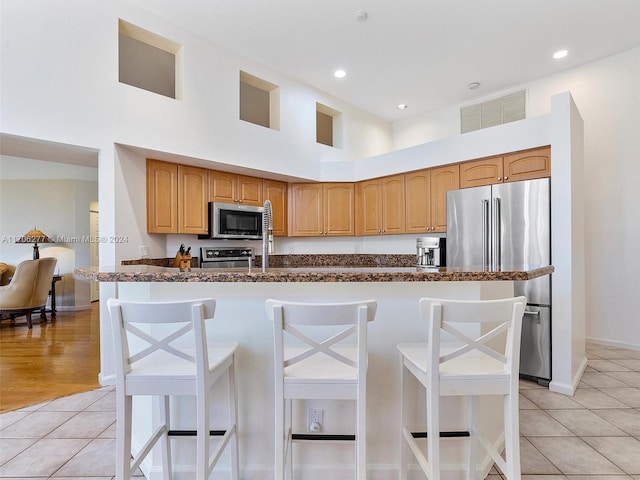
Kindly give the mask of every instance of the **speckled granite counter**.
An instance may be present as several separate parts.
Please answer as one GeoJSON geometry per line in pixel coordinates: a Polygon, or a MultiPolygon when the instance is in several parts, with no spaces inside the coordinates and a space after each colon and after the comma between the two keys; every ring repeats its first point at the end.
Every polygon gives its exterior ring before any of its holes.
{"type": "Polygon", "coordinates": [[[552,273],[554,266],[513,266],[497,271],[487,271],[481,266],[460,267],[456,268],[378,267],[358,266],[351,267],[307,266],[289,268],[271,267],[264,274],[258,266],[253,268],[205,269],[194,268],[189,271],[181,271],[176,268],[162,267],[150,265],[124,265],[113,267],[99,267],[76,268],[75,273],[90,280],[102,282],[439,282],[462,281],[517,281],[528,280],[552,273]]]}

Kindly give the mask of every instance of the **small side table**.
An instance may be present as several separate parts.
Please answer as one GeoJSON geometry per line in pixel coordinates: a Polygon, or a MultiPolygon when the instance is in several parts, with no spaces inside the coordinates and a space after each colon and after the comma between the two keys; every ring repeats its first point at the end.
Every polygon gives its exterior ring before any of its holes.
{"type": "Polygon", "coordinates": [[[56,301],[55,286],[56,282],[62,280],[62,276],[60,275],[54,275],[52,279],[51,286],[51,290],[50,288],[49,294],[51,298],[51,309],[49,310],[52,318],[56,318],[56,301]]]}

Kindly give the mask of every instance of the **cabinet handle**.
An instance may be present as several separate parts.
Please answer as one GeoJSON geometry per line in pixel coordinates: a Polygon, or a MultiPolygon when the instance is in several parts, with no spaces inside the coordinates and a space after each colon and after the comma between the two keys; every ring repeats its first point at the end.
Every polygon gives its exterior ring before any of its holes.
{"type": "Polygon", "coordinates": [[[497,180],[500,181],[502,180],[502,177],[498,177],[497,180]]]}
{"type": "Polygon", "coordinates": [[[508,176],[506,176],[505,175],[504,180],[507,180],[508,178],[508,176]]]}

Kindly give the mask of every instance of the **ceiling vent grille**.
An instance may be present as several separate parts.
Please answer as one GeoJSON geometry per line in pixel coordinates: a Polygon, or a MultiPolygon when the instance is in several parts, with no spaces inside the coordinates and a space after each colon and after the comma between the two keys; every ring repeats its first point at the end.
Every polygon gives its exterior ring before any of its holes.
{"type": "Polygon", "coordinates": [[[525,103],[526,97],[525,90],[478,104],[462,107],[460,111],[461,127],[461,133],[465,133],[502,124],[524,119],[526,118],[525,103]]]}

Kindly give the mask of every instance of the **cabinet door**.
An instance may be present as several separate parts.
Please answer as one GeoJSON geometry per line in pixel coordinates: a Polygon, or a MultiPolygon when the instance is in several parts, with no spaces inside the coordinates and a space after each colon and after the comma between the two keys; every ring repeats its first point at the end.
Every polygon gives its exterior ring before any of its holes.
{"type": "Polygon", "coordinates": [[[382,234],[400,234],[405,233],[405,197],[404,174],[381,178],[381,185],[382,211],[382,234]]]}
{"type": "Polygon", "coordinates": [[[273,223],[273,234],[276,236],[287,236],[288,232],[287,227],[288,208],[287,197],[287,183],[270,180],[263,180],[263,198],[270,201],[272,205],[273,223]]]}
{"type": "Polygon", "coordinates": [[[504,156],[504,182],[510,182],[549,177],[551,173],[550,170],[550,147],[544,147],[531,150],[513,153],[504,156]]]}
{"type": "Polygon", "coordinates": [[[178,166],[171,163],[147,159],[147,233],[178,233],[178,224],[177,203],[178,199],[177,190],[177,180],[178,166]]]}
{"type": "Polygon", "coordinates": [[[323,230],[323,213],[322,190],[322,184],[316,183],[312,184],[293,184],[290,186],[291,210],[291,232],[292,236],[318,236],[322,234],[323,230]]]}
{"type": "Polygon", "coordinates": [[[261,178],[239,175],[237,177],[237,202],[246,205],[263,206],[263,181],[261,178]]]}
{"type": "Polygon", "coordinates": [[[431,207],[432,231],[437,232],[446,232],[446,195],[449,190],[454,190],[459,188],[459,164],[455,164],[431,169],[431,207]]]}
{"type": "Polygon", "coordinates": [[[503,156],[496,156],[472,161],[466,162],[460,164],[460,188],[465,188],[489,185],[503,182],[503,156]]]}
{"type": "Polygon", "coordinates": [[[364,181],[356,183],[356,235],[378,235],[382,233],[382,211],[381,188],[380,179],[364,181]]]}
{"type": "Polygon", "coordinates": [[[430,170],[419,170],[421,171],[410,172],[405,174],[405,219],[406,223],[405,228],[406,233],[421,233],[428,232],[431,227],[430,194],[430,170]]]}
{"type": "Polygon", "coordinates": [[[178,165],[178,233],[189,234],[206,234],[208,230],[208,170],[201,168],[183,165],[178,165]]]}
{"type": "Polygon", "coordinates": [[[213,201],[225,203],[236,203],[237,199],[237,175],[225,172],[215,171],[211,170],[209,173],[209,201],[213,201]]]}
{"type": "Polygon", "coordinates": [[[324,221],[323,235],[342,236],[354,235],[355,231],[354,218],[354,205],[355,189],[353,183],[325,183],[323,187],[324,221]]]}

